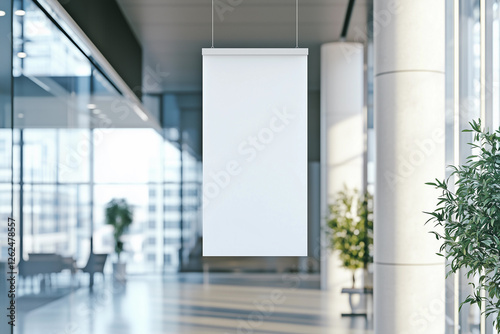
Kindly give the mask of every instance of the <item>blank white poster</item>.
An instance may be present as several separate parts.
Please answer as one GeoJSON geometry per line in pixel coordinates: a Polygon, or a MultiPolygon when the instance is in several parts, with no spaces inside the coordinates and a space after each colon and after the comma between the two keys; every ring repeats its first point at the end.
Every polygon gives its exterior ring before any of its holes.
{"type": "Polygon", "coordinates": [[[203,256],[307,256],[307,49],[203,49],[203,256]]]}

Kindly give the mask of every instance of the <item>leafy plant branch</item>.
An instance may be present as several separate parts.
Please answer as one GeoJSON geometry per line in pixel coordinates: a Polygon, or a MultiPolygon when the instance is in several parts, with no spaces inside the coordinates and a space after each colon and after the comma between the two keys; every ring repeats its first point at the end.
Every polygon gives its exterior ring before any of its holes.
{"type": "Polygon", "coordinates": [[[123,250],[123,241],[120,239],[126,230],[131,224],[133,220],[133,213],[131,208],[125,199],[113,199],[107,204],[105,212],[106,224],[112,225],[114,229],[113,235],[115,242],[115,251],[118,256],[118,262],[120,262],[120,255],[123,250]]]}
{"type": "Polygon", "coordinates": [[[462,302],[461,307],[465,304],[477,304],[480,308],[486,303],[485,312],[487,316],[496,315],[496,329],[500,331],[500,194],[500,129],[492,133],[482,130],[480,121],[470,123],[472,129],[464,131],[473,133],[474,142],[469,144],[473,150],[473,154],[467,158],[466,163],[460,166],[451,166],[453,172],[447,180],[426,183],[442,191],[438,198],[437,207],[434,212],[428,212],[432,216],[427,222],[434,222],[436,227],[443,227],[442,232],[432,232],[438,240],[443,240],[439,255],[445,257],[449,262],[449,270],[446,277],[465,268],[467,278],[478,277],[478,285],[471,283],[474,291],[462,302]],[[454,177],[454,184],[450,179],[454,177]]]}
{"type": "Polygon", "coordinates": [[[346,188],[338,193],[330,207],[330,214],[327,220],[327,224],[330,234],[330,248],[334,250],[338,250],[340,258],[344,267],[352,271],[352,277],[353,289],[355,285],[355,270],[362,268],[366,269],[368,264],[373,262],[372,252],[373,242],[373,198],[368,192],[362,193],[356,189],[352,190],[346,188]]]}

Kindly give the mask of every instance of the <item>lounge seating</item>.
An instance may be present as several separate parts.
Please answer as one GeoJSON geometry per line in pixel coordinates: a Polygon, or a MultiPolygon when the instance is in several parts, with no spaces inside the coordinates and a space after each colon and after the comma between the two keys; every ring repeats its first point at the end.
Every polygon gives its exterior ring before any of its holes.
{"type": "Polygon", "coordinates": [[[36,276],[42,274],[48,274],[59,273],[65,269],[69,269],[73,274],[75,271],[75,264],[74,260],[70,257],[64,257],[60,255],[53,253],[30,253],[27,261],[21,261],[19,265],[19,272],[20,276],[27,277],[31,277],[36,276]]]}
{"type": "Polygon", "coordinates": [[[204,272],[258,272],[279,273],[292,272],[297,270],[299,261],[297,257],[283,257],[279,258],[273,257],[268,258],[256,257],[203,257],[203,268],[204,272]]]}
{"type": "Polygon", "coordinates": [[[60,273],[64,270],[70,270],[72,277],[76,272],[76,261],[71,257],[64,257],[58,254],[52,253],[29,253],[26,261],[22,260],[19,264],[19,275],[23,278],[31,278],[32,286],[34,283],[34,279],[41,275],[45,277],[40,282],[40,288],[44,287],[46,281],[52,286],[52,274],[56,274],[60,273]]]}
{"type": "MultiPolygon", "coordinates": [[[[76,261],[71,257],[66,257],[53,253],[30,253],[28,260],[19,262],[19,275],[25,278],[28,277],[35,277],[39,275],[47,275],[59,273],[65,270],[69,270],[73,276],[79,268],[76,267],[76,261]]],[[[108,254],[91,254],[85,267],[81,268],[82,272],[91,274],[92,280],[94,273],[100,273],[104,276],[104,267],[108,254]]]]}
{"type": "Polygon", "coordinates": [[[254,272],[281,273],[297,271],[299,261],[297,257],[280,257],[282,258],[274,257],[265,258],[259,257],[203,257],[203,280],[204,284],[209,284],[209,276],[210,272],[254,272]]]}
{"type": "Polygon", "coordinates": [[[93,275],[96,273],[100,273],[104,276],[104,268],[107,258],[108,254],[98,254],[93,253],[89,257],[87,264],[82,268],[80,269],[85,273],[89,273],[90,275],[91,281],[90,285],[93,285],[93,275]]]}

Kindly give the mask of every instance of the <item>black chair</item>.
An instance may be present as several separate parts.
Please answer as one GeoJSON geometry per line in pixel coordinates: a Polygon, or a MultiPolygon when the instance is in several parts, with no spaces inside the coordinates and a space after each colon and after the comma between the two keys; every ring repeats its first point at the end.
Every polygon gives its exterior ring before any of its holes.
{"type": "Polygon", "coordinates": [[[90,277],[90,286],[93,286],[93,281],[95,272],[96,273],[101,273],[104,280],[104,268],[107,258],[108,254],[98,254],[92,253],[89,257],[89,259],[85,267],[81,268],[82,272],[87,273],[89,273],[90,277]]]}

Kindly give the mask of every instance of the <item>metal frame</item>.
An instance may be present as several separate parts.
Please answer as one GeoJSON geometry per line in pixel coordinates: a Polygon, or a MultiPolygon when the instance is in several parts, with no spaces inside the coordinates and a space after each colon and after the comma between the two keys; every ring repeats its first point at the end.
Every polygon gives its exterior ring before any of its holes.
{"type": "MultiPolygon", "coordinates": [[[[459,45],[460,37],[460,1],[453,1],[453,38],[454,40],[453,55],[453,121],[454,128],[453,129],[453,137],[454,147],[453,159],[454,165],[458,165],[460,162],[460,43],[459,45]]],[[[460,293],[460,278],[459,274],[454,274],[454,334],[459,334],[459,307],[460,303],[459,299],[460,293]]]]}
{"type": "Polygon", "coordinates": [[[348,6],[347,8],[343,26],[340,38],[344,41],[347,36],[348,30],[350,24],[351,16],[352,18],[352,13],[354,8],[355,0],[349,0],[348,6]]]}
{"type": "MultiPolygon", "coordinates": [[[[491,128],[493,115],[492,104],[492,100],[493,82],[491,76],[488,76],[488,72],[491,68],[494,60],[492,58],[492,43],[493,43],[491,31],[492,27],[492,15],[491,10],[487,11],[494,3],[490,0],[477,0],[480,8],[479,16],[480,30],[480,117],[483,129],[491,128]]],[[[453,161],[454,165],[459,165],[461,161],[460,154],[461,130],[460,126],[461,118],[461,108],[460,104],[461,94],[461,75],[460,71],[461,63],[461,30],[460,23],[461,1],[453,1],[453,91],[453,141],[454,145],[453,156],[453,161]]],[[[459,311],[460,299],[460,274],[454,274],[454,325],[453,334],[460,334],[460,315],[459,311]]],[[[486,306],[484,302],[481,307],[480,326],[480,334],[491,333],[491,326],[487,320],[484,313],[486,306]]],[[[482,297],[486,293],[483,290],[482,297]]]]}

